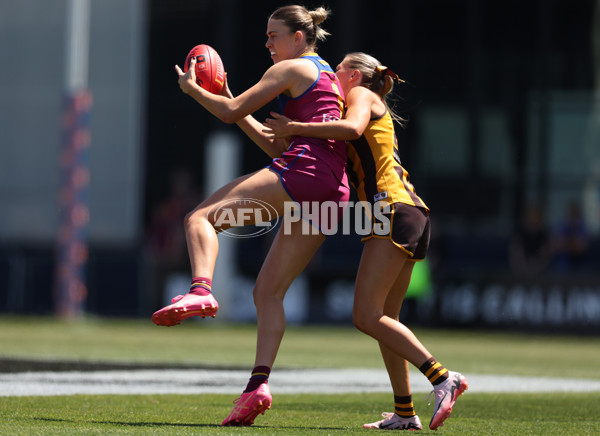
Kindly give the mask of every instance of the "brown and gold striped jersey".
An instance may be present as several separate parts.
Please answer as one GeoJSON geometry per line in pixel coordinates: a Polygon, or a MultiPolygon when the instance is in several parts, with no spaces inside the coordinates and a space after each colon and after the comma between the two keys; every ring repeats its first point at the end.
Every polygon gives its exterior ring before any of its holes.
{"type": "Polygon", "coordinates": [[[348,174],[351,182],[357,191],[359,200],[373,203],[384,201],[390,204],[399,202],[423,208],[429,210],[425,203],[416,193],[414,187],[410,181],[408,172],[402,167],[393,122],[390,114],[387,110],[381,117],[370,120],[362,136],[356,140],[349,142],[348,150],[348,174]]]}

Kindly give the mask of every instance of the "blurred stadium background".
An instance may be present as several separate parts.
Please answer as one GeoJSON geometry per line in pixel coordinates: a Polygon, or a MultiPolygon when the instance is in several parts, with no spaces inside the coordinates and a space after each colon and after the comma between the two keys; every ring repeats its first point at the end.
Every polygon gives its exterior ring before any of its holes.
{"type": "MultiPolygon", "coordinates": [[[[399,88],[396,109],[410,119],[407,129],[398,132],[401,155],[418,191],[432,209],[433,234],[429,261],[419,269],[403,317],[413,323],[434,326],[454,326],[600,334],[600,0],[481,0],[384,0],[374,3],[351,0],[302,3],[311,8],[324,4],[334,12],[323,26],[333,34],[318,51],[334,66],[350,51],[370,52],[411,84],[399,88]],[[529,211],[538,210],[544,230],[527,237],[527,246],[546,240],[552,249],[542,268],[524,267],[512,248],[529,211]],[[585,224],[577,254],[563,252],[563,224],[573,206],[585,224]]],[[[184,292],[190,281],[181,219],[219,181],[266,166],[268,159],[234,127],[220,123],[179,90],[173,65],[182,64],[189,49],[200,42],[212,45],[222,56],[233,93],[239,93],[257,81],[271,62],[264,46],[266,18],[281,2],[174,0],[90,0],[89,16],[89,42],[89,65],[85,82],[72,97],[69,85],[70,9],[78,0],[0,0],[0,281],[0,314],[71,314],[59,304],[65,262],[81,266],[82,277],[69,275],[70,299],[78,299],[84,315],[148,317],[174,294],[184,292]],[[87,151],[65,158],[65,149],[74,144],[87,151]],[[212,147],[226,153],[217,167],[212,147]],[[65,239],[75,243],[64,257],[65,239]],[[66,188],[79,190],[77,195],[64,195],[66,188]]],[[[352,284],[362,247],[357,236],[331,236],[289,293],[287,305],[291,323],[350,323],[352,284]]],[[[251,287],[269,243],[268,237],[224,240],[214,288],[222,306],[222,321],[252,321],[251,287]]],[[[260,120],[277,107],[275,103],[254,115],[260,120]]]]}

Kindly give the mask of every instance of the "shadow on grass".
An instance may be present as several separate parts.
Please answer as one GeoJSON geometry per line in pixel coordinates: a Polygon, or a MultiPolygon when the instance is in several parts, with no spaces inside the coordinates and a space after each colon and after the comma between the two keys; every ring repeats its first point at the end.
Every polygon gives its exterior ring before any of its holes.
{"type": "MultiPolygon", "coordinates": [[[[85,421],[92,424],[118,425],[136,427],[185,427],[208,428],[226,428],[219,424],[185,423],[155,422],[134,422],[112,421],[85,421]]],[[[342,431],[346,429],[342,427],[315,427],[281,426],[271,427],[269,426],[253,425],[250,427],[257,429],[281,429],[316,430],[342,431]]],[[[82,420],[76,420],[56,418],[50,418],[38,417],[33,419],[37,421],[80,424],[82,420]]]]}
{"type": "MultiPolygon", "coordinates": [[[[183,427],[222,427],[217,424],[180,423],[158,422],[139,422],[107,421],[98,421],[92,420],[86,422],[94,424],[119,425],[137,427],[158,427],[162,426],[183,427]]],[[[68,419],[35,417],[34,420],[38,421],[68,423],[81,423],[83,420],[68,419]]]]}

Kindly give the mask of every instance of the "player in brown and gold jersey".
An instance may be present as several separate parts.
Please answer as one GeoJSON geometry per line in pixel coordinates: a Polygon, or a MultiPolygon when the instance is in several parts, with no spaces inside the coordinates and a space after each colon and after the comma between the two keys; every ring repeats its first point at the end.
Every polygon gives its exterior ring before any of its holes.
{"type": "Polygon", "coordinates": [[[385,99],[393,88],[394,80],[401,81],[398,76],[371,56],[361,53],[350,53],[338,66],[336,72],[346,97],[346,112],[343,119],[324,123],[300,123],[275,113],[265,123],[267,132],[277,138],[298,135],[335,139],[344,139],[350,141],[348,149],[350,179],[357,191],[359,199],[374,207],[383,207],[383,219],[374,220],[371,234],[363,239],[364,247],[356,280],[353,319],[355,326],[378,341],[394,391],[395,413],[383,413],[384,419],[364,426],[368,428],[387,429],[421,429],[421,423],[414,410],[410,388],[408,362],[419,368],[432,384],[435,397],[434,413],[429,425],[431,429],[439,428],[450,414],[455,401],[468,387],[467,379],[458,372],[449,371],[441,365],[406,326],[399,322],[399,312],[407,291],[415,261],[423,260],[428,249],[430,232],[429,209],[416,193],[406,170],[402,167],[398,151],[393,121],[404,122],[390,110],[385,99]]]}

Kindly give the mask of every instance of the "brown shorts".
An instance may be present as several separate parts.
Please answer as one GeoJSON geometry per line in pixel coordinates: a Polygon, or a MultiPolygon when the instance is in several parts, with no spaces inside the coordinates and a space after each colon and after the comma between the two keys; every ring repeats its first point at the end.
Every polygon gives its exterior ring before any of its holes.
{"type": "MultiPolygon", "coordinates": [[[[383,214],[389,221],[389,233],[385,234],[376,234],[374,229],[371,234],[361,239],[364,242],[372,238],[389,239],[409,255],[409,260],[416,261],[424,259],[428,250],[430,239],[430,221],[428,211],[422,208],[413,206],[403,203],[395,203],[390,205],[391,211],[383,214]]],[[[376,219],[374,225],[378,225],[376,219]]]]}

